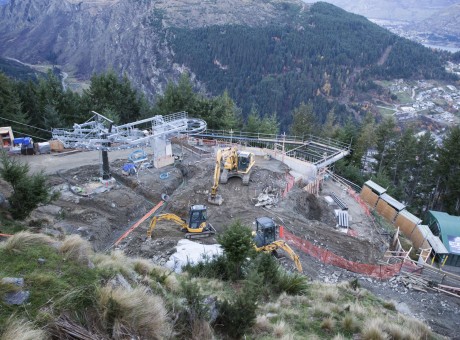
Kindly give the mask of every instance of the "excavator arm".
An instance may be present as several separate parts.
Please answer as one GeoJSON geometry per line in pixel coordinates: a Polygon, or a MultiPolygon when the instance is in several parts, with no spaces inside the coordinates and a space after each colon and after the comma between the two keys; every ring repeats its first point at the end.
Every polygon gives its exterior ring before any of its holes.
{"type": "Polygon", "coordinates": [[[166,214],[162,214],[155,216],[154,216],[149,225],[149,227],[147,233],[147,238],[151,238],[153,230],[155,227],[158,221],[165,220],[173,221],[181,227],[181,230],[188,230],[188,226],[186,222],[183,219],[176,215],[167,213],[166,214]]]}
{"type": "Polygon", "coordinates": [[[289,256],[294,262],[296,267],[299,272],[302,272],[302,266],[299,257],[285,241],[278,240],[271,243],[265,246],[258,248],[256,246],[256,250],[259,251],[270,252],[274,251],[278,249],[283,249],[289,256]]]}

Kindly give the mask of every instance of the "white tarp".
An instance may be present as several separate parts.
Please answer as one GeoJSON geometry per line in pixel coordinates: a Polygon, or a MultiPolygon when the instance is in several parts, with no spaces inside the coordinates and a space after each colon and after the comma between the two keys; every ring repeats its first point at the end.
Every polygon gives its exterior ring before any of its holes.
{"type": "Polygon", "coordinates": [[[205,260],[206,259],[212,259],[213,256],[217,256],[222,255],[223,252],[221,246],[217,244],[208,245],[202,244],[185,239],[179,241],[176,247],[176,253],[172,254],[168,261],[166,262],[165,266],[170,269],[178,273],[182,272],[182,267],[188,263],[195,264],[205,260]]]}

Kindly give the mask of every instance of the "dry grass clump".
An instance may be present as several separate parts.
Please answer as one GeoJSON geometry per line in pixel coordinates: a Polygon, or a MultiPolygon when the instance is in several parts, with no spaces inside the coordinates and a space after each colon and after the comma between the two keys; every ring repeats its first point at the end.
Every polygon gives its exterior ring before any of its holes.
{"type": "Polygon", "coordinates": [[[277,338],[282,338],[286,335],[289,334],[289,328],[287,324],[282,320],[276,323],[273,328],[273,335],[277,338]]]}
{"type": "Polygon", "coordinates": [[[389,310],[395,311],[396,309],[396,307],[393,301],[384,301],[382,304],[384,308],[385,308],[389,310]]]}
{"type": "Polygon", "coordinates": [[[138,274],[143,275],[149,275],[155,269],[154,264],[150,261],[146,259],[142,258],[135,258],[131,260],[134,269],[138,274]]]}
{"type": "Polygon", "coordinates": [[[334,336],[335,337],[331,339],[333,340],[344,340],[346,339],[342,334],[338,334],[334,336]]]}
{"type": "Polygon", "coordinates": [[[368,315],[368,310],[362,306],[363,305],[358,302],[357,302],[350,304],[350,312],[352,312],[356,317],[360,318],[365,316],[368,315]]]}
{"type": "Polygon", "coordinates": [[[324,285],[320,292],[320,296],[322,296],[323,301],[330,302],[334,302],[338,300],[339,296],[339,292],[336,286],[328,285],[324,285]]]}
{"type": "Polygon", "coordinates": [[[433,334],[429,327],[425,324],[416,319],[405,317],[403,317],[405,329],[406,328],[414,338],[419,339],[429,339],[433,337],[433,334]]]}
{"type": "Polygon", "coordinates": [[[273,326],[270,322],[270,321],[266,315],[258,315],[256,318],[255,324],[253,326],[253,332],[258,334],[263,333],[272,333],[273,331],[273,326]]]}
{"type": "Polygon", "coordinates": [[[331,309],[329,304],[318,304],[314,306],[312,311],[312,315],[316,317],[329,317],[331,314],[331,309]]]}
{"type": "Polygon", "coordinates": [[[383,330],[384,321],[380,319],[376,318],[375,319],[371,319],[366,322],[361,332],[361,336],[362,340],[385,340],[389,339],[389,338],[388,334],[383,330]]]}
{"type": "Polygon", "coordinates": [[[400,325],[394,323],[388,322],[385,326],[385,330],[386,332],[392,340],[411,340],[422,339],[419,337],[417,337],[411,334],[410,331],[405,329],[400,325]]]}
{"type": "Polygon", "coordinates": [[[99,253],[95,254],[92,258],[93,262],[99,269],[111,271],[115,272],[119,272],[131,278],[136,277],[136,274],[133,268],[133,265],[130,259],[120,250],[116,250],[107,255],[99,253]]]}
{"type": "Polygon", "coordinates": [[[264,307],[265,310],[271,313],[279,313],[281,309],[280,303],[278,302],[271,302],[267,304],[264,307]]]}
{"type": "Polygon", "coordinates": [[[215,339],[213,331],[208,321],[196,319],[192,322],[191,327],[191,339],[194,340],[210,340],[215,339]]]}
{"type": "Polygon", "coordinates": [[[59,248],[60,253],[62,254],[67,261],[68,259],[82,263],[88,263],[89,259],[89,256],[93,254],[92,246],[89,242],[83,239],[78,235],[70,235],[64,239],[59,248]]]}
{"type": "Polygon", "coordinates": [[[131,291],[127,291],[121,288],[103,287],[99,293],[99,304],[102,312],[101,314],[103,322],[109,327],[112,321],[117,324],[120,330],[125,329],[131,330],[131,334],[136,334],[142,338],[151,339],[163,339],[171,334],[171,327],[168,321],[167,314],[164,301],[161,297],[150,294],[145,287],[136,287],[131,291]]]}
{"type": "Polygon", "coordinates": [[[0,246],[2,248],[6,251],[12,253],[19,253],[31,247],[38,246],[46,245],[51,246],[55,241],[51,237],[43,234],[35,234],[28,232],[24,231],[13,235],[14,236],[10,237],[2,244],[0,246]]]}
{"type": "Polygon", "coordinates": [[[332,331],[334,330],[335,326],[335,321],[333,318],[329,317],[328,318],[324,318],[321,323],[320,326],[323,330],[332,331]]]}
{"type": "Polygon", "coordinates": [[[180,283],[175,274],[171,273],[167,276],[164,281],[164,285],[168,291],[173,292],[178,292],[180,289],[180,283]]]}
{"type": "Polygon", "coordinates": [[[353,333],[359,330],[359,325],[357,320],[352,314],[348,313],[342,320],[342,327],[345,332],[353,333]]]}
{"type": "Polygon", "coordinates": [[[21,320],[10,318],[7,322],[4,333],[1,336],[0,340],[39,340],[48,338],[45,332],[39,329],[35,329],[33,324],[28,321],[20,319],[21,320]]]}

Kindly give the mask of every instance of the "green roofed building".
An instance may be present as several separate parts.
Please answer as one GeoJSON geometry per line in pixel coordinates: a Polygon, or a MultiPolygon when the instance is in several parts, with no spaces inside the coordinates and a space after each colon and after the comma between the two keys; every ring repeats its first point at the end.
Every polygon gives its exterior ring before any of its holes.
{"type": "Polygon", "coordinates": [[[460,216],[452,216],[445,212],[429,211],[425,218],[425,223],[427,224],[434,235],[439,236],[449,253],[447,260],[444,264],[460,267],[460,216]]]}

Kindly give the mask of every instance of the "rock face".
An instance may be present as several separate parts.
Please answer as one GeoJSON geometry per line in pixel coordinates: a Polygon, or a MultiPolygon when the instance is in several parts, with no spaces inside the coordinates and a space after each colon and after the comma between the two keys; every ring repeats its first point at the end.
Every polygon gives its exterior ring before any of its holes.
{"type": "Polygon", "coordinates": [[[168,80],[177,79],[186,68],[173,62],[174,52],[168,44],[168,27],[184,27],[193,28],[211,25],[230,24],[242,24],[252,26],[262,25],[279,21],[281,24],[285,18],[278,13],[285,6],[292,4],[301,10],[307,10],[308,6],[297,0],[221,0],[217,1],[181,0],[101,0],[97,1],[81,0],[10,0],[0,6],[0,55],[33,64],[42,63],[60,65],[64,71],[68,72],[81,79],[89,79],[91,74],[105,71],[109,68],[128,76],[135,86],[139,88],[151,98],[157,93],[162,93],[168,80]]]}

